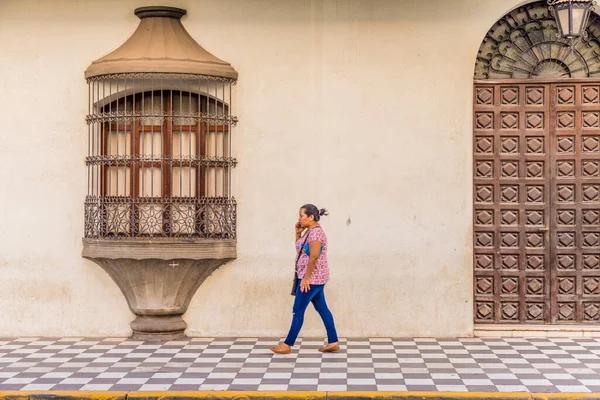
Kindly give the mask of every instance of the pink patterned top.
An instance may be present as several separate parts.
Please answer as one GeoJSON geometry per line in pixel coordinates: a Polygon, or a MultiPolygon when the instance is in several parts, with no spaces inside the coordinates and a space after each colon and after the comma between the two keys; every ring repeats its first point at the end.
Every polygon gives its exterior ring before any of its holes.
{"type": "MultiPolygon", "coordinates": [[[[315,267],[310,278],[310,284],[319,285],[324,285],[329,279],[329,271],[327,259],[327,252],[328,248],[327,243],[327,238],[323,229],[319,226],[314,226],[308,233],[307,244],[313,241],[317,241],[321,242],[322,250],[315,267]]],[[[301,249],[303,242],[304,244],[305,237],[304,236],[296,241],[296,250],[298,256],[298,252],[302,251],[296,266],[296,272],[299,279],[302,279],[306,273],[309,261],[309,257],[304,250],[301,249]]]]}

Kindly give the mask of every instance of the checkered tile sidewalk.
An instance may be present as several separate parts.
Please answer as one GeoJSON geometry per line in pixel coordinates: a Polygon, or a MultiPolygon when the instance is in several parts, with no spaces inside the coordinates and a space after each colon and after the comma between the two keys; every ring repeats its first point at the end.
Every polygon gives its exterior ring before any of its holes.
{"type": "Polygon", "coordinates": [[[120,338],[93,339],[81,338],[21,338],[17,339],[0,339],[0,390],[118,390],[122,391],[191,390],[390,391],[459,391],[600,392],[600,339],[483,339],[475,338],[453,339],[399,339],[381,338],[341,340],[342,352],[322,355],[317,350],[325,341],[305,338],[298,343],[291,355],[273,355],[268,348],[279,342],[279,338],[202,338],[165,342],[143,342],[120,338]]]}

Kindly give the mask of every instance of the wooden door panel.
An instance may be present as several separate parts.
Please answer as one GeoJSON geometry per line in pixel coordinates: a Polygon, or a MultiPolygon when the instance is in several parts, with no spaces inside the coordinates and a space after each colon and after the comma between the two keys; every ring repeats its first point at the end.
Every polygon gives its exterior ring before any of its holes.
{"type": "Polygon", "coordinates": [[[600,85],[583,83],[551,85],[553,103],[551,136],[552,172],[551,176],[552,198],[551,241],[552,255],[551,275],[552,283],[551,297],[552,323],[592,323],[600,321],[600,227],[600,85]]]}
{"type": "Polygon", "coordinates": [[[545,323],[550,321],[550,288],[548,232],[550,214],[549,203],[549,147],[547,132],[550,122],[549,101],[550,95],[548,86],[536,84],[501,84],[497,85],[476,85],[474,93],[475,110],[474,119],[474,288],[475,301],[474,305],[475,321],[479,323],[545,323]]]}

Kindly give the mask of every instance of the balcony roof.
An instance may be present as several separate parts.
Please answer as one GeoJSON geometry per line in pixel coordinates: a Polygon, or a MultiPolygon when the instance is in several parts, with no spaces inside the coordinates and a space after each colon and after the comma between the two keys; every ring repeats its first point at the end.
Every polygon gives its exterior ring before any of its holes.
{"type": "Polygon", "coordinates": [[[139,26],[130,38],[118,48],[109,54],[92,62],[85,72],[86,78],[102,75],[124,73],[171,73],[198,74],[233,79],[237,79],[238,74],[229,63],[214,56],[197,43],[184,28],[180,20],[182,16],[186,14],[186,10],[172,7],[154,6],[135,9],[135,13],[141,20],[139,26]]]}

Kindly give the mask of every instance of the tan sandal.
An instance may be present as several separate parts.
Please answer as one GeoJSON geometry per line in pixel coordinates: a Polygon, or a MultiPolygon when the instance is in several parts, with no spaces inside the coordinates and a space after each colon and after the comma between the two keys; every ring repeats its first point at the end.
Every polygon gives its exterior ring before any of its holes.
{"type": "Polygon", "coordinates": [[[338,342],[334,343],[330,343],[318,349],[320,353],[321,352],[336,352],[340,351],[340,347],[338,342]]]}
{"type": "Polygon", "coordinates": [[[290,354],[291,352],[291,347],[285,344],[278,344],[280,345],[270,347],[270,350],[275,353],[278,354],[290,354]]]}

